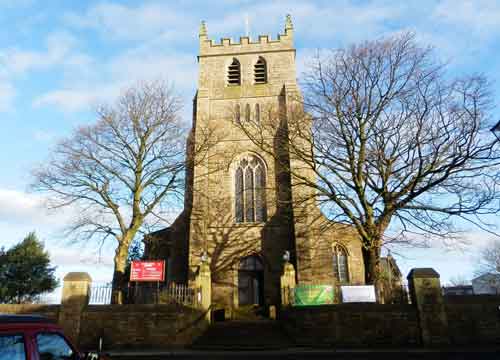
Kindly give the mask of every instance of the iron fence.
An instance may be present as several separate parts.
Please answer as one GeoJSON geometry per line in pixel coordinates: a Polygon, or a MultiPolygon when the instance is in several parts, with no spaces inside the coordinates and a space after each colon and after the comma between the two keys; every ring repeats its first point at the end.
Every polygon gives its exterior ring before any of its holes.
{"type": "MultiPolygon", "coordinates": [[[[202,294],[200,288],[194,288],[184,284],[178,284],[172,283],[168,285],[153,283],[129,283],[127,286],[121,289],[124,304],[164,304],[175,303],[195,307],[200,306],[202,294]]],[[[107,283],[105,284],[93,284],[89,290],[89,304],[96,305],[103,305],[111,303],[112,295],[112,284],[107,283]]]]}
{"type": "Polygon", "coordinates": [[[108,283],[106,284],[94,284],[90,286],[89,291],[89,303],[94,305],[99,304],[111,304],[112,289],[112,285],[108,283]]]}

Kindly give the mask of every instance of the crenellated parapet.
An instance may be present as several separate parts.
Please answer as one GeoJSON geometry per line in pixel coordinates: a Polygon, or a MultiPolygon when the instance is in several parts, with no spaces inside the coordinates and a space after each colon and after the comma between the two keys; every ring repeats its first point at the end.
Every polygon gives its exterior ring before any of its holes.
{"type": "Polygon", "coordinates": [[[270,35],[259,35],[256,41],[247,36],[240,37],[239,42],[235,42],[230,38],[223,38],[218,42],[208,38],[208,33],[206,23],[202,21],[199,34],[200,48],[199,56],[202,57],[224,55],[252,53],[260,53],[280,51],[295,51],[293,44],[293,26],[290,15],[287,15],[283,34],[279,34],[275,40],[270,35]]]}

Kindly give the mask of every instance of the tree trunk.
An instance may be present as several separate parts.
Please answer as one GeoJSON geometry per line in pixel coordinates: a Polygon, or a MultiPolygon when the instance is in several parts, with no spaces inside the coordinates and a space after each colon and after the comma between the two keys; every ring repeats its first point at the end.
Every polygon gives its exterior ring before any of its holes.
{"type": "Polygon", "coordinates": [[[373,246],[367,249],[363,248],[363,254],[365,265],[365,278],[366,284],[374,285],[375,287],[377,299],[378,302],[383,302],[383,298],[382,294],[383,290],[380,262],[380,254],[381,250],[380,246],[373,246]]]}
{"type": "Polygon", "coordinates": [[[128,254],[129,244],[130,243],[121,241],[118,245],[117,249],[115,253],[114,262],[114,269],[112,285],[112,291],[111,304],[123,304],[123,290],[128,280],[125,277],[125,271],[127,258],[128,254]]]}

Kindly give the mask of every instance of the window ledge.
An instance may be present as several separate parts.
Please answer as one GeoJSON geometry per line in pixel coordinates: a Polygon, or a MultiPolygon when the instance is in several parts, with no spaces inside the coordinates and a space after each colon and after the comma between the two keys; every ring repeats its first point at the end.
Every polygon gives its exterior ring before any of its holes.
{"type": "Polygon", "coordinates": [[[266,222],[241,222],[243,223],[234,222],[233,225],[239,227],[251,227],[256,226],[261,227],[265,226],[266,222]]]}

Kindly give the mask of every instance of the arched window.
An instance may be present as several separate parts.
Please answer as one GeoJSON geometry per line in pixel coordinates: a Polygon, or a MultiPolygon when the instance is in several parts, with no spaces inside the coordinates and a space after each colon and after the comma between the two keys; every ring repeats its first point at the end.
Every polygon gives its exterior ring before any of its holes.
{"type": "Polygon", "coordinates": [[[267,83],[267,65],[265,60],[261,57],[260,56],[258,60],[254,66],[254,80],[255,84],[262,84],[267,83]]]}
{"type": "Polygon", "coordinates": [[[348,263],[348,259],[346,250],[340,245],[335,245],[333,249],[333,269],[334,275],[337,281],[341,283],[349,283],[348,263]]]}
{"type": "Polygon", "coordinates": [[[241,118],[240,105],[238,104],[236,104],[235,109],[235,122],[238,124],[242,123],[241,122],[241,118]]]}
{"type": "Polygon", "coordinates": [[[257,104],[255,106],[255,121],[256,123],[260,123],[260,106],[261,105],[257,104]]]}
{"type": "Polygon", "coordinates": [[[251,117],[251,112],[250,105],[248,104],[246,104],[245,111],[245,121],[248,122],[250,121],[251,117]]]}
{"type": "Polygon", "coordinates": [[[235,58],[233,58],[233,62],[229,65],[228,70],[228,85],[240,85],[241,83],[241,75],[240,62],[235,58]]]}
{"type": "Polygon", "coordinates": [[[266,183],[266,174],[263,162],[255,156],[248,156],[240,161],[234,175],[235,189],[235,220],[237,223],[250,222],[264,222],[267,220],[266,197],[265,191],[266,183]]]}

